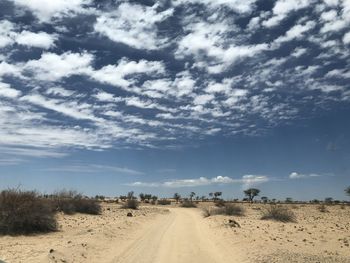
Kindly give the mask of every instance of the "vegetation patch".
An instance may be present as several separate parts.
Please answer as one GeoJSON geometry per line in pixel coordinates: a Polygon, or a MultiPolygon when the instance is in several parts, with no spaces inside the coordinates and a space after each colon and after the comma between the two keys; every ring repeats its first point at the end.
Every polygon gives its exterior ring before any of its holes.
{"type": "Polygon", "coordinates": [[[271,205],[263,211],[263,214],[261,218],[263,220],[273,220],[283,222],[296,222],[296,217],[293,211],[288,208],[284,206],[276,205],[271,205]]]}
{"type": "Polygon", "coordinates": [[[54,210],[50,201],[40,197],[35,191],[23,191],[16,189],[8,189],[10,190],[5,190],[0,193],[0,234],[26,234],[56,231],[57,229],[57,223],[54,210]]]}

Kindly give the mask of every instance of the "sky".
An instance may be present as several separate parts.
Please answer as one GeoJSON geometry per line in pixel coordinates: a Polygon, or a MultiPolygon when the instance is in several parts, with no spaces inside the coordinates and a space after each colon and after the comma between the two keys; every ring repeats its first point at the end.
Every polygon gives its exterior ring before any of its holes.
{"type": "Polygon", "coordinates": [[[222,191],[225,199],[243,198],[243,190],[252,187],[259,188],[262,196],[280,199],[290,197],[296,200],[322,199],[326,197],[347,200],[344,190],[350,182],[350,0],[165,0],[161,1],[83,0],[0,0],[0,189],[18,187],[47,193],[64,188],[77,190],[92,196],[98,194],[113,196],[125,195],[129,191],[152,193],[163,197],[170,196],[177,192],[186,197],[192,191],[201,196],[216,191],[222,191]]]}

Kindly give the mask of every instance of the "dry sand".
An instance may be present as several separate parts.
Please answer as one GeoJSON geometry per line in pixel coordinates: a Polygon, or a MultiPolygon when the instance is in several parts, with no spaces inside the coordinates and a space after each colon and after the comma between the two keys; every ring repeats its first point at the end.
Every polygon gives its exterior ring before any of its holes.
{"type": "Polygon", "coordinates": [[[297,214],[298,223],[282,223],[259,220],[263,204],[246,205],[246,217],[233,217],[242,226],[238,228],[230,227],[227,223],[232,217],[219,215],[203,218],[201,210],[193,208],[189,209],[170,206],[159,207],[147,206],[142,206],[140,210],[132,211],[133,217],[125,216],[130,210],[119,209],[119,205],[103,205],[103,214],[99,216],[83,215],[78,214],[73,216],[59,215],[59,221],[62,227],[59,232],[32,236],[0,237],[0,258],[6,262],[91,262],[158,263],[163,262],[167,263],[246,262],[276,262],[280,263],[297,262],[350,262],[350,206],[343,210],[338,206],[331,206],[328,213],[320,213],[314,205],[293,205],[293,211],[297,214]]]}

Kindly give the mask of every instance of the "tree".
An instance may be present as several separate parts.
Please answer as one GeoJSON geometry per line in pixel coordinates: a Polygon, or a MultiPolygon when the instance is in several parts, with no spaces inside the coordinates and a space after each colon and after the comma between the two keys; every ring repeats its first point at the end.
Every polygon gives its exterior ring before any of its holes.
{"type": "Polygon", "coordinates": [[[153,202],[157,201],[158,197],[156,196],[152,196],[152,200],[153,202]]]}
{"type": "Polygon", "coordinates": [[[345,189],[345,193],[349,196],[350,196],[350,186],[345,189]]]}
{"type": "Polygon", "coordinates": [[[190,195],[190,201],[192,202],[193,201],[193,197],[196,195],[195,192],[191,192],[190,195]]]}
{"type": "Polygon", "coordinates": [[[268,197],[264,196],[260,198],[262,199],[261,200],[265,203],[269,202],[268,201],[268,197]]]}
{"type": "Polygon", "coordinates": [[[214,192],[214,200],[217,200],[219,196],[223,195],[222,194],[222,192],[214,192]]]}
{"type": "Polygon", "coordinates": [[[294,200],[290,197],[287,197],[285,201],[287,203],[292,203],[293,201],[294,200]]]}
{"type": "Polygon", "coordinates": [[[134,192],[132,191],[130,192],[128,192],[127,197],[128,200],[134,199],[134,192]]]}
{"type": "Polygon", "coordinates": [[[177,193],[174,194],[174,198],[176,201],[176,203],[178,203],[181,197],[181,195],[177,193]]]}
{"type": "Polygon", "coordinates": [[[259,189],[254,188],[250,188],[246,190],[245,189],[244,193],[249,199],[250,202],[252,202],[254,198],[255,197],[259,195],[260,191],[259,189]]]}
{"type": "Polygon", "coordinates": [[[143,202],[145,199],[145,194],[141,193],[139,195],[141,201],[143,202]]]}
{"type": "Polygon", "coordinates": [[[326,197],[324,201],[326,204],[332,204],[333,202],[333,198],[331,197],[326,197]]]}

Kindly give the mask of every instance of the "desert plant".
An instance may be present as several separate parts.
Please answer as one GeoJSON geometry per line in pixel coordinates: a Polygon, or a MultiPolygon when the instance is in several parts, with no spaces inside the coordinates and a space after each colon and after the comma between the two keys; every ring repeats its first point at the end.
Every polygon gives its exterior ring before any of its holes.
{"type": "Polygon", "coordinates": [[[161,205],[170,205],[171,203],[171,201],[166,199],[160,199],[159,201],[158,199],[158,204],[161,205]]]}
{"type": "Polygon", "coordinates": [[[246,190],[245,189],[244,193],[248,198],[250,202],[252,202],[254,198],[255,197],[259,195],[260,191],[259,189],[254,188],[250,188],[246,190]]]}
{"type": "Polygon", "coordinates": [[[213,193],[214,197],[214,201],[218,199],[218,196],[219,198],[222,194],[222,192],[215,192],[213,193]]]}
{"type": "Polygon", "coordinates": [[[345,191],[346,195],[350,196],[350,186],[346,188],[345,191]]]}
{"type": "Polygon", "coordinates": [[[195,192],[191,192],[190,195],[190,201],[192,202],[194,196],[196,195],[195,192]]]}
{"type": "Polygon", "coordinates": [[[191,208],[196,207],[198,206],[194,203],[188,200],[184,200],[186,201],[182,202],[181,207],[187,208],[191,208]]]}
{"type": "Polygon", "coordinates": [[[209,208],[205,207],[202,209],[202,211],[203,217],[207,217],[211,216],[211,212],[209,208]]]}
{"type": "Polygon", "coordinates": [[[320,204],[322,205],[319,205],[317,209],[321,212],[324,213],[328,212],[327,208],[324,204],[320,204]]]}
{"type": "Polygon", "coordinates": [[[97,215],[97,214],[101,214],[101,207],[99,202],[95,199],[90,199],[84,196],[76,191],[70,190],[69,191],[65,190],[61,190],[52,195],[51,199],[55,207],[56,211],[60,211],[66,214],[70,214],[81,213],[97,215]]]}
{"type": "Polygon", "coordinates": [[[10,190],[5,190],[0,193],[0,234],[26,234],[38,232],[48,232],[57,230],[57,222],[55,217],[55,213],[50,200],[39,197],[37,193],[33,191],[22,191],[18,189],[8,189],[10,190]]]}
{"type": "Polygon", "coordinates": [[[220,199],[215,202],[215,206],[220,207],[224,207],[225,205],[225,201],[221,199],[220,199]]]}
{"type": "Polygon", "coordinates": [[[125,203],[122,204],[122,208],[125,209],[134,209],[134,210],[138,209],[139,205],[139,202],[135,199],[127,199],[125,203]]]}
{"type": "Polygon", "coordinates": [[[234,204],[225,204],[224,208],[223,206],[224,213],[225,215],[236,216],[243,216],[245,212],[244,208],[242,206],[234,204]]]}
{"type": "Polygon", "coordinates": [[[269,207],[264,209],[261,219],[266,220],[273,220],[283,222],[296,222],[296,217],[293,211],[292,211],[286,207],[278,205],[270,205],[269,207]]]}
{"type": "Polygon", "coordinates": [[[177,193],[175,193],[174,196],[173,196],[176,201],[177,204],[181,198],[181,195],[177,193]]]}

